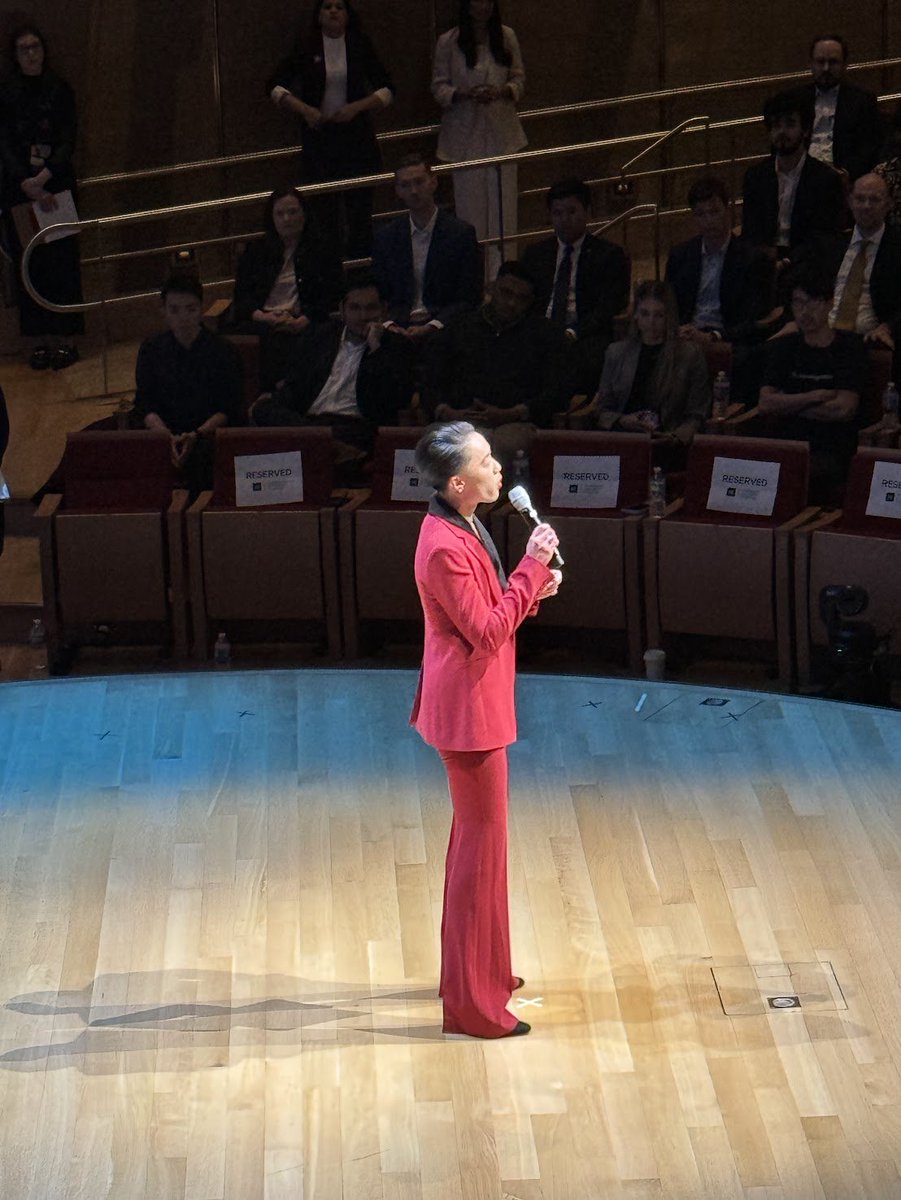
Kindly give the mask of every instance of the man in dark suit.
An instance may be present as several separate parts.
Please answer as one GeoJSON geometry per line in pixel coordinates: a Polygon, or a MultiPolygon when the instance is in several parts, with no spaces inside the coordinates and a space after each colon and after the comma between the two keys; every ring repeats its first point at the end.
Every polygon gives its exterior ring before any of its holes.
{"type": "Polygon", "coordinates": [[[752,343],[763,338],[760,322],[769,314],[773,304],[774,265],[766,254],[732,232],[728,192],[724,183],[715,176],[695,180],[688,193],[688,203],[699,232],[695,237],[673,247],[668,258],[665,278],[673,287],[679,311],[680,336],[697,342],[726,341],[733,343],[752,343]]]}
{"type": "Polygon", "coordinates": [[[784,258],[812,233],[838,234],[844,228],[846,217],[843,178],[837,171],[807,154],[814,119],[813,104],[798,92],[784,92],[768,98],[764,105],[764,120],[770,136],[772,155],[767,160],[751,166],[744,175],[742,235],[750,244],[767,248],[773,257],[784,258]]]}
{"type": "Polygon", "coordinates": [[[835,329],[858,333],[870,344],[894,349],[893,329],[901,319],[901,232],[885,224],[892,201],[887,184],[881,176],[869,173],[855,180],[849,200],[855,224],[851,234],[829,237],[823,235],[811,238],[801,249],[798,257],[801,267],[815,267],[826,272],[834,284],[834,299],[828,323],[835,329]]]}
{"type": "Polygon", "coordinates": [[[519,260],[535,281],[536,310],[562,328],[570,345],[568,368],[573,376],[573,391],[592,391],[596,388],[604,353],[614,334],[613,318],[628,307],[631,271],[630,262],[622,248],[610,241],[593,235],[587,230],[592,214],[591,190],[583,181],[572,178],[553,183],[545,197],[555,236],[528,246],[519,260]]]}
{"type": "Polygon", "coordinates": [[[841,35],[831,33],[816,36],[811,43],[810,66],[813,81],[803,89],[803,94],[814,105],[815,113],[810,150],[812,156],[845,172],[851,181],[870,171],[877,161],[884,135],[877,99],[874,94],[844,81],[849,57],[847,43],[841,35]]]}
{"type": "Polygon", "coordinates": [[[296,370],[273,394],[261,396],[251,409],[252,422],[259,426],[324,425],[330,427],[339,446],[339,461],[360,464],[371,451],[378,426],[395,424],[399,410],[409,404],[413,390],[413,350],[407,339],[384,328],[385,304],[374,277],[362,274],[349,277],[341,305],[342,320],[317,327],[309,352],[296,370]]]}
{"type": "Polygon", "coordinates": [[[395,191],[410,213],[381,226],[374,236],[373,267],[388,307],[389,329],[414,341],[430,336],[458,312],[477,306],[482,298],[482,270],[475,231],[471,225],[438,208],[435,202],[437,180],[424,156],[412,154],[402,159],[395,170],[395,191]]]}

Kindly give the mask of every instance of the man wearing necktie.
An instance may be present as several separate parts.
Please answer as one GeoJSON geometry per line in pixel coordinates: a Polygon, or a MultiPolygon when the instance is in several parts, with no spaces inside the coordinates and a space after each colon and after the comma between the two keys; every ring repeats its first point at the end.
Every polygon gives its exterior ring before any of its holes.
{"type": "Polygon", "coordinates": [[[855,222],[852,234],[837,238],[813,237],[796,257],[800,266],[815,264],[830,272],[835,281],[835,295],[829,318],[829,325],[837,330],[861,334],[868,344],[892,349],[894,345],[893,329],[901,317],[901,234],[885,223],[892,202],[887,185],[882,177],[869,173],[856,180],[849,197],[849,204],[855,222]]]}
{"type": "Polygon", "coordinates": [[[593,392],[596,388],[606,348],[614,336],[614,317],[628,308],[631,273],[630,262],[622,248],[615,243],[591,233],[589,227],[592,217],[592,199],[590,187],[580,179],[564,179],[552,185],[545,197],[554,236],[529,245],[519,259],[536,282],[536,308],[565,332],[568,348],[565,372],[573,392],[593,392]]]}

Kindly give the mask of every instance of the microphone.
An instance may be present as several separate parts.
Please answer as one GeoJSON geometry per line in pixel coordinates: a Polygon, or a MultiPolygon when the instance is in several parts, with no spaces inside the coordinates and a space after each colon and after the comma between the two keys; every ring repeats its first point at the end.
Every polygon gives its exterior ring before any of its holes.
{"type": "MultiPolygon", "coordinates": [[[[533,506],[527,490],[522,485],[517,485],[508,491],[508,499],[513,506],[523,517],[527,524],[537,526],[541,522],[533,506]]],[[[555,567],[560,568],[564,567],[564,561],[556,549],[553,553],[552,562],[555,567]]]]}

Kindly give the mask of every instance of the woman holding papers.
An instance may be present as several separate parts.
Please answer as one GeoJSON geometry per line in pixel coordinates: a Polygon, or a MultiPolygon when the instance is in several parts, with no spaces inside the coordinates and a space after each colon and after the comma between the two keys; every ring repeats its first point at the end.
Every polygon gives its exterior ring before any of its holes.
{"type": "Polygon", "coordinates": [[[442,956],[440,988],[446,1033],[495,1038],[528,1033],[530,1028],[505,1007],[522,980],[512,974],[507,894],[507,746],[517,738],[514,707],[515,631],[542,599],[556,593],[560,579],[548,566],[559,539],[546,523],[533,529],[523,557],[507,581],[491,537],[475,515],[477,505],[498,500],[502,471],[485,438],[468,422],[454,422],[427,430],[416,449],[416,469],[436,490],[422,525],[415,558],[415,574],[425,619],[425,644],[420,682],[410,721],[427,743],[438,749],[447,773],[454,812],[447,855],[441,942],[442,956]]]}
{"type": "MultiPolygon", "coordinates": [[[[70,86],[48,67],[45,39],[35,25],[26,22],[13,30],[8,45],[13,68],[0,90],[0,160],[2,164],[4,193],[3,207],[13,218],[9,223],[10,242],[20,255],[29,233],[57,218],[62,221],[74,213],[75,174],[73,164],[77,125],[74,95],[70,86]]],[[[71,337],[84,331],[81,313],[55,313],[35,303],[20,283],[20,326],[23,336],[36,339],[30,363],[34,369],[67,367],[79,357],[71,337]]],[[[82,298],[77,237],[68,235],[35,248],[28,271],[36,292],[57,304],[79,303],[82,298]]]]}

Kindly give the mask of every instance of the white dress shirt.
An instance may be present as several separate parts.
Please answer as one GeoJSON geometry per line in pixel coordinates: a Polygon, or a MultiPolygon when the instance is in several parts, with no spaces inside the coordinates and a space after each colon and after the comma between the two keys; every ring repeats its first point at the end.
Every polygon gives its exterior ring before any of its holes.
{"type": "Polygon", "coordinates": [[[357,375],[367,344],[366,339],[353,338],[345,328],[342,333],[339,347],[329,377],[308,411],[310,416],[331,415],[358,418],[362,416],[357,403],[356,394],[357,375]]]}
{"type": "Polygon", "coordinates": [[[787,171],[780,169],[778,158],[776,162],[776,171],[779,203],[777,227],[777,246],[786,247],[790,245],[790,236],[793,208],[798,184],[807,156],[805,151],[795,167],[787,171]]]}
{"type": "MultiPolygon", "coordinates": [[[[423,299],[426,266],[431,242],[438,214],[438,210],[436,206],[428,223],[421,229],[410,216],[410,230],[414,284],[414,295],[410,315],[410,324],[422,324],[428,320],[428,312],[423,299]]],[[[433,322],[440,327],[440,323],[433,322]]]]}
{"type": "Polygon", "coordinates": [[[815,89],[815,118],[809,152],[811,156],[830,165],[833,165],[833,140],[835,113],[838,95],[838,86],[828,89],[815,89]]]}
{"type": "MultiPolygon", "coordinates": [[[[586,235],[583,235],[579,240],[571,244],[572,253],[569,286],[567,297],[565,324],[567,328],[575,327],[578,319],[576,296],[576,283],[579,259],[586,235]]],[[[567,243],[558,238],[558,248],[554,274],[554,282],[545,315],[549,320],[551,317],[557,276],[566,250],[567,243]]]]}
{"type": "Polygon", "coordinates": [[[298,302],[297,279],[294,258],[295,250],[292,246],[287,252],[278,276],[274,283],[263,307],[263,311],[293,311],[298,302]]]}

